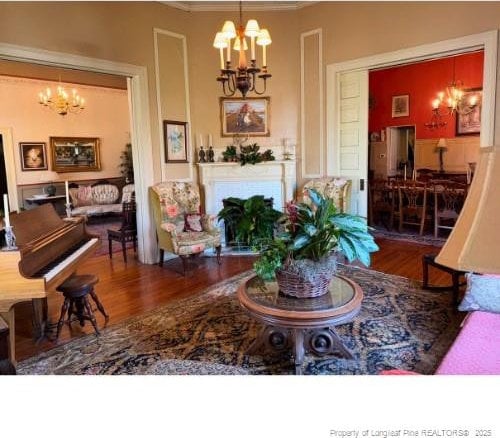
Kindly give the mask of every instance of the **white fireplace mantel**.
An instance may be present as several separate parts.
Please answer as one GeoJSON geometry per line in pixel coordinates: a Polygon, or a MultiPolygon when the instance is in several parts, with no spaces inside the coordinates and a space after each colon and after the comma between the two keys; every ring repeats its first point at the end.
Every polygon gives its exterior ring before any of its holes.
{"type": "Polygon", "coordinates": [[[227,163],[223,162],[209,163],[198,163],[199,180],[204,191],[206,212],[210,214],[217,214],[222,208],[222,199],[229,197],[247,198],[256,195],[262,195],[274,198],[274,208],[283,209],[286,202],[293,199],[296,182],[296,164],[294,160],[282,160],[259,163],[254,165],[248,164],[242,166],[238,163],[227,163]]]}

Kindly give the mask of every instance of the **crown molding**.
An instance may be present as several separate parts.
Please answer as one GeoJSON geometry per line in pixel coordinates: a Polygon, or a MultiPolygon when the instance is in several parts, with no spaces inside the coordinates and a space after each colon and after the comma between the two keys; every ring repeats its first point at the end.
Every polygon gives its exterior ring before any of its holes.
{"type": "MultiPolygon", "coordinates": [[[[239,2],[231,1],[161,1],[160,3],[188,12],[210,12],[217,11],[221,12],[228,11],[239,11],[239,2]]],[[[319,2],[317,1],[245,1],[242,8],[246,11],[283,11],[298,10],[319,2]]]]}

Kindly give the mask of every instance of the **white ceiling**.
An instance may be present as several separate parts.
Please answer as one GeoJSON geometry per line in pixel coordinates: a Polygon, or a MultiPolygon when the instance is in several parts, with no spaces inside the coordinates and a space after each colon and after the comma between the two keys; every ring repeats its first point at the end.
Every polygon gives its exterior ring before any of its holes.
{"type": "MultiPolygon", "coordinates": [[[[239,1],[162,1],[161,3],[180,9],[191,12],[210,11],[238,11],[239,7],[239,1]]],[[[242,1],[242,10],[251,11],[285,10],[297,10],[315,3],[318,1],[242,1]]]]}

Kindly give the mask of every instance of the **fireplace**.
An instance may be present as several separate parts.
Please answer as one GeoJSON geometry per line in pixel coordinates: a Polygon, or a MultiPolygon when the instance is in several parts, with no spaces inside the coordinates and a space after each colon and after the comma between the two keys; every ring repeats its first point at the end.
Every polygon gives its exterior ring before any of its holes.
{"type": "Polygon", "coordinates": [[[200,185],[202,186],[205,199],[205,209],[208,214],[217,214],[223,207],[223,199],[230,197],[248,198],[254,195],[262,195],[266,198],[274,198],[274,209],[283,210],[286,202],[293,199],[296,184],[295,167],[295,161],[291,160],[283,161],[274,161],[242,166],[238,163],[225,163],[221,162],[211,163],[198,163],[200,185]]]}

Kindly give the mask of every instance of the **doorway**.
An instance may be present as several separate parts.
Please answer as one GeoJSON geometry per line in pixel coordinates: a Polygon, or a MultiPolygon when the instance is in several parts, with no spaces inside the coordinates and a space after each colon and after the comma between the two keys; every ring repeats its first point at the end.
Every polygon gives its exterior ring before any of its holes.
{"type": "Polygon", "coordinates": [[[388,163],[387,176],[401,175],[408,178],[413,175],[415,168],[415,125],[408,126],[388,127],[387,130],[387,153],[388,163]]]}
{"type": "Polygon", "coordinates": [[[157,248],[152,220],[148,206],[148,187],[154,184],[153,159],[153,154],[151,138],[148,84],[146,67],[58,52],[49,51],[33,48],[0,43],[0,58],[12,60],[92,72],[105,73],[127,77],[131,117],[131,136],[132,150],[135,169],[136,202],[144,207],[139,209],[137,213],[138,237],[138,254],[140,262],[152,264],[157,261],[157,248]]]}
{"type": "Polygon", "coordinates": [[[368,138],[366,134],[369,130],[368,125],[368,71],[375,69],[442,57],[484,49],[483,95],[481,117],[480,147],[484,147],[494,143],[494,134],[497,58],[497,30],[482,33],[377,55],[327,66],[327,175],[341,175],[348,174],[353,181],[353,190],[358,198],[358,214],[367,217],[367,190],[364,189],[367,170],[368,138]],[[341,157],[352,157],[355,152],[355,160],[344,160],[345,167],[342,162],[341,157]],[[350,122],[354,114],[356,118],[356,126],[350,122]]]}

